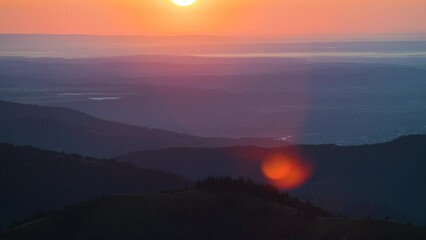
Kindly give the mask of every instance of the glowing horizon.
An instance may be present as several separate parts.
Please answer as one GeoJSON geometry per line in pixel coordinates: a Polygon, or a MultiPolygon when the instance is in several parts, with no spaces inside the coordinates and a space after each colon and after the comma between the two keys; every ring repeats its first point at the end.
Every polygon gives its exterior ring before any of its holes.
{"type": "Polygon", "coordinates": [[[100,35],[142,35],[146,36],[193,35],[246,36],[329,36],[333,35],[362,36],[387,34],[396,35],[402,35],[408,33],[426,33],[426,18],[424,14],[426,7],[426,1],[420,0],[390,0],[385,3],[379,0],[301,0],[297,1],[279,0],[200,0],[194,5],[187,7],[178,7],[169,0],[124,0],[119,2],[112,0],[5,0],[0,3],[0,33],[19,34],[77,34],[100,35]]]}

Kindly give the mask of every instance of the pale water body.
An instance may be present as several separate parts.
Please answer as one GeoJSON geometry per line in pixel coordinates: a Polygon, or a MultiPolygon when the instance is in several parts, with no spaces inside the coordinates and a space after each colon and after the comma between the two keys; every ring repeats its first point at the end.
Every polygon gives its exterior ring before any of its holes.
{"type": "Polygon", "coordinates": [[[174,55],[181,56],[188,55],[216,57],[282,57],[301,58],[324,57],[332,57],[387,58],[426,57],[426,36],[399,37],[341,38],[317,39],[312,38],[288,40],[278,38],[270,39],[223,39],[219,41],[214,37],[205,37],[193,39],[186,37],[182,39],[178,37],[174,43],[169,37],[165,42],[157,38],[135,37],[123,37],[56,35],[0,35],[0,57],[15,57],[46,58],[50,57],[59,58],[84,58],[141,55],[174,55]]]}
{"type": "Polygon", "coordinates": [[[426,57],[426,50],[421,52],[287,52],[265,53],[241,53],[219,54],[195,54],[192,56],[205,57],[230,58],[304,58],[327,57],[340,57],[345,58],[349,57],[354,58],[408,58],[417,57],[421,58],[426,57]]]}
{"type": "Polygon", "coordinates": [[[120,97],[93,97],[88,99],[96,101],[113,100],[118,100],[122,98],[120,97]]]}

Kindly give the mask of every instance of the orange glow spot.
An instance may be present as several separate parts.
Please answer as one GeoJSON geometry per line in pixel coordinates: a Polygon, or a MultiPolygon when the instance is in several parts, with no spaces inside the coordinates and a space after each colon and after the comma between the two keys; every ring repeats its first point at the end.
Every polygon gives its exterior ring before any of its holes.
{"type": "Polygon", "coordinates": [[[272,180],[279,180],[285,177],[291,172],[293,165],[292,161],[291,160],[287,158],[277,157],[273,157],[263,162],[262,166],[262,170],[263,172],[266,177],[272,180]]]}
{"type": "Polygon", "coordinates": [[[303,161],[296,157],[292,156],[292,157],[280,155],[275,155],[275,156],[265,159],[262,164],[262,171],[265,176],[272,184],[281,189],[290,190],[295,189],[300,187],[307,182],[312,174],[312,169],[311,165],[303,161]]]}

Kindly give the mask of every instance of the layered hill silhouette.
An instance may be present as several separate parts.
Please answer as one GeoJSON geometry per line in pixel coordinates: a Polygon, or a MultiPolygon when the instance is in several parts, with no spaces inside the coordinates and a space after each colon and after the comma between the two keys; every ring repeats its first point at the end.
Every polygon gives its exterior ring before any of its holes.
{"type": "Polygon", "coordinates": [[[211,147],[245,145],[253,145],[276,146],[286,144],[286,142],[269,139],[255,138],[229,139],[231,138],[209,138],[197,137],[163,130],[132,126],[99,119],[78,111],[61,108],[37,106],[0,101],[0,142],[4,142],[25,145],[29,145],[45,149],[60,151],[98,157],[111,157],[135,151],[153,149],[160,149],[170,147],[211,147]]]}
{"type": "Polygon", "coordinates": [[[426,209],[424,203],[426,199],[426,191],[422,183],[426,182],[426,135],[415,135],[400,138],[390,142],[380,144],[357,146],[313,145],[291,146],[279,148],[240,147],[211,149],[200,149],[176,148],[154,151],[144,151],[121,156],[119,160],[131,163],[137,166],[160,169],[173,172],[196,180],[209,176],[225,175],[250,178],[258,182],[266,181],[261,170],[261,162],[269,156],[274,155],[292,156],[296,155],[315,166],[313,175],[306,185],[294,192],[297,194],[309,198],[339,213],[344,213],[354,217],[364,217],[368,214],[381,219],[387,216],[400,221],[414,220],[422,224],[426,223],[426,209]]]}
{"type": "Polygon", "coordinates": [[[225,239],[268,239],[275,240],[282,239],[317,240],[363,239],[367,240],[380,239],[406,240],[411,239],[424,239],[426,235],[426,230],[405,224],[398,224],[387,221],[381,221],[369,219],[361,220],[351,220],[318,214],[306,215],[304,207],[312,205],[301,203],[295,207],[288,204],[291,198],[286,195],[281,195],[272,189],[265,191],[255,187],[250,191],[245,191],[247,185],[234,186],[232,182],[226,185],[228,190],[219,187],[213,188],[202,184],[194,190],[171,193],[136,195],[121,195],[104,197],[63,208],[14,228],[4,231],[0,236],[6,240],[37,239],[150,239],[204,239],[208,240],[225,239]],[[235,189],[228,191],[231,184],[235,189]]]}
{"type": "Polygon", "coordinates": [[[41,150],[29,147],[20,147],[8,144],[0,144],[0,225],[7,226],[15,219],[20,220],[38,210],[49,210],[79,201],[92,199],[101,195],[107,194],[130,193],[144,193],[177,190],[193,185],[188,179],[166,172],[155,170],[143,170],[128,164],[110,160],[100,160],[74,155],[70,155],[56,152],[41,150]]]}

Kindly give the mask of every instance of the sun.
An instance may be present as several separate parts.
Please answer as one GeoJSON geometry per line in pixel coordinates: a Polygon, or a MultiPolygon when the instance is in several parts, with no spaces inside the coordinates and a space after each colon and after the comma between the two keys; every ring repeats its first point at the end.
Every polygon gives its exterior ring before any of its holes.
{"type": "Polygon", "coordinates": [[[179,6],[183,6],[184,7],[192,5],[197,1],[195,0],[172,0],[173,3],[179,6]]]}

